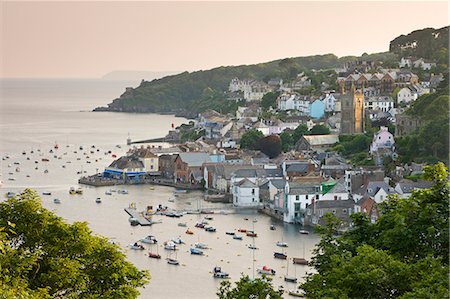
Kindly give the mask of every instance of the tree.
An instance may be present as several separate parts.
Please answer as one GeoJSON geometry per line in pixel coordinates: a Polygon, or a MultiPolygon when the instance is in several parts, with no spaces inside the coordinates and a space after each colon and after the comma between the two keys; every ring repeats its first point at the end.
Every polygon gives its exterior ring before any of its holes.
{"type": "Polygon", "coordinates": [[[312,127],[310,131],[308,132],[312,135],[323,135],[330,134],[330,131],[328,127],[324,125],[314,125],[316,126],[312,127]]]}
{"type": "Polygon", "coordinates": [[[292,135],[293,139],[293,143],[295,144],[300,138],[308,132],[308,128],[307,125],[303,124],[300,124],[294,131],[292,135]]]}
{"type": "Polygon", "coordinates": [[[252,150],[258,149],[258,143],[260,139],[264,137],[263,133],[256,129],[252,129],[247,131],[242,135],[240,142],[240,147],[243,149],[254,149],[252,150]]]}
{"type": "Polygon", "coordinates": [[[278,156],[281,152],[281,140],[279,136],[277,135],[271,135],[266,137],[259,139],[259,150],[265,154],[270,158],[274,158],[278,156]]]}
{"type": "Polygon", "coordinates": [[[262,278],[257,278],[252,280],[247,276],[242,276],[240,280],[236,282],[236,286],[233,289],[231,282],[227,281],[221,282],[219,289],[217,293],[218,298],[223,299],[242,299],[246,298],[263,299],[282,299],[283,289],[281,286],[277,291],[273,288],[270,277],[263,276],[262,278]]]}
{"type": "Polygon", "coordinates": [[[76,222],[70,225],[66,223],[59,217],[42,207],[40,199],[35,191],[26,189],[23,193],[0,204],[0,241],[2,254],[0,254],[0,289],[2,294],[10,294],[9,298],[20,297],[52,298],[136,298],[139,294],[137,288],[142,287],[148,282],[149,276],[148,271],[140,271],[128,261],[117,245],[109,243],[106,238],[93,235],[86,223],[76,222]]]}
{"type": "Polygon", "coordinates": [[[311,265],[315,267],[316,273],[307,275],[306,281],[302,286],[308,298],[449,298],[449,223],[448,211],[450,195],[447,167],[442,163],[424,168],[424,178],[433,181],[434,185],[430,188],[414,191],[410,197],[406,199],[391,195],[385,202],[376,205],[381,217],[372,225],[366,215],[360,213],[352,214],[353,230],[336,237],[335,231],[339,226],[339,221],[332,213],[325,216],[325,225],[318,228],[321,239],[313,253],[311,265]]]}
{"type": "Polygon", "coordinates": [[[266,93],[262,98],[261,102],[261,106],[264,110],[268,110],[271,107],[275,108],[276,106],[276,101],[280,93],[278,92],[268,92],[270,93],[266,93]]]}
{"type": "Polygon", "coordinates": [[[287,152],[294,144],[292,135],[290,133],[286,132],[282,132],[280,135],[281,144],[281,148],[283,152],[287,152]]]}

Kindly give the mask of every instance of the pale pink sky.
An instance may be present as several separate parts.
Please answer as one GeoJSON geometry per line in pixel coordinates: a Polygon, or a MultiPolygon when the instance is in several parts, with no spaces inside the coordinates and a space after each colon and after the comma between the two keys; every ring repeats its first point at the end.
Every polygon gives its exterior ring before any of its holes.
{"type": "Polygon", "coordinates": [[[440,28],[449,24],[448,1],[432,2],[402,1],[396,2],[321,2],[128,2],[26,2],[4,1],[0,4],[2,32],[0,50],[2,62],[1,77],[43,77],[64,78],[99,77],[113,70],[175,71],[207,69],[224,65],[253,64],[288,57],[330,53],[340,56],[387,51],[391,40],[399,35],[427,27],[440,28]]]}

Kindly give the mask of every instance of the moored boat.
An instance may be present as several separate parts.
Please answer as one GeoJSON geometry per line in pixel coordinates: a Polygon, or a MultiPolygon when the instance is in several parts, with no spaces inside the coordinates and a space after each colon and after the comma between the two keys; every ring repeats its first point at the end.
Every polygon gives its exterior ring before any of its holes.
{"type": "Polygon", "coordinates": [[[129,219],[130,225],[135,226],[139,225],[140,224],[138,219],[133,217],[130,217],[129,219]]]}
{"type": "Polygon", "coordinates": [[[193,234],[195,233],[191,230],[189,229],[187,229],[185,233],[188,234],[192,235],[193,234]]]}
{"type": "Polygon", "coordinates": [[[205,225],[201,223],[197,223],[195,226],[195,227],[200,228],[204,228],[205,226],[205,225]]]}
{"type": "Polygon", "coordinates": [[[295,289],[294,290],[290,290],[289,289],[288,294],[295,297],[305,297],[305,294],[303,290],[299,289],[295,289]]]}
{"type": "Polygon", "coordinates": [[[141,242],[148,244],[153,244],[157,243],[157,239],[153,236],[151,235],[149,235],[147,236],[142,239],[141,238],[141,242]]]}
{"type": "Polygon", "coordinates": [[[276,230],[276,227],[274,225],[270,225],[270,230],[276,230]]]}
{"type": "Polygon", "coordinates": [[[235,232],[226,232],[227,235],[235,235],[235,232]]]}
{"type": "Polygon", "coordinates": [[[51,195],[51,192],[46,191],[41,193],[44,195],[51,195]]]}
{"type": "Polygon", "coordinates": [[[253,250],[257,250],[258,248],[255,246],[250,244],[246,246],[248,247],[248,248],[253,250]]]}
{"type": "Polygon", "coordinates": [[[242,240],[243,239],[242,236],[234,235],[233,238],[235,240],[242,240]]]}
{"type": "Polygon", "coordinates": [[[224,279],[229,278],[229,274],[227,273],[222,271],[220,267],[214,267],[213,272],[214,272],[213,275],[214,278],[219,278],[224,279]]]}
{"type": "Polygon", "coordinates": [[[56,198],[53,200],[55,204],[60,204],[61,203],[60,199],[56,198]]]}
{"type": "Polygon", "coordinates": [[[76,194],[76,191],[74,187],[71,187],[69,190],[69,194],[73,195],[76,194]]]}
{"type": "Polygon", "coordinates": [[[203,243],[198,242],[194,244],[196,248],[203,249],[208,249],[208,245],[203,243]]]}
{"type": "Polygon", "coordinates": [[[295,277],[288,276],[284,276],[284,281],[288,282],[297,283],[297,278],[295,277]]]}
{"type": "Polygon", "coordinates": [[[295,256],[293,259],[293,263],[296,264],[304,265],[308,265],[308,261],[304,258],[295,258],[295,256]]]}
{"type": "Polygon", "coordinates": [[[238,232],[246,233],[248,231],[245,229],[238,229],[238,232]]]}
{"type": "Polygon", "coordinates": [[[197,248],[190,248],[190,253],[196,255],[203,255],[203,251],[197,248]]]}
{"type": "Polygon", "coordinates": [[[160,255],[157,253],[148,252],[149,259],[150,258],[161,259],[161,255],[160,255]]]}
{"type": "Polygon", "coordinates": [[[263,266],[263,267],[257,270],[257,271],[259,274],[274,275],[276,274],[276,271],[267,267],[268,266],[263,266]]]}
{"type": "Polygon", "coordinates": [[[185,243],[182,239],[178,237],[179,238],[172,238],[171,241],[176,244],[183,244],[185,243]]]}
{"type": "Polygon", "coordinates": [[[168,264],[175,265],[179,265],[179,261],[175,259],[169,258],[166,259],[168,264]]]}
{"type": "Polygon", "coordinates": [[[182,227],[187,227],[187,223],[185,222],[181,222],[177,224],[179,225],[177,226],[182,227]]]}
{"type": "Polygon", "coordinates": [[[255,232],[251,231],[247,231],[246,236],[251,237],[257,237],[257,234],[255,232]]]}
{"type": "Polygon", "coordinates": [[[164,245],[164,249],[169,250],[176,250],[177,248],[176,244],[174,242],[170,241],[168,243],[167,241],[164,245]]]}
{"type": "Polygon", "coordinates": [[[139,244],[136,241],[134,244],[130,244],[130,248],[134,250],[143,250],[145,249],[143,245],[139,244]]]}
{"type": "Polygon", "coordinates": [[[205,231],[210,232],[216,232],[216,228],[215,228],[211,226],[207,227],[205,227],[205,231]]]}
{"type": "Polygon", "coordinates": [[[95,202],[97,203],[101,203],[101,201],[102,203],[101,198],[96,198],[95,202]]]}
{"type": "Polygon", "coordinates": [[[309,231],[305,230],[299,230],[299,233],[302,234],[309,234],[309,231]]]}
{"type": "Polygon", "coordinates": [[[281,241],[277,241],[276,245],[280,247],[288,247],[288,244],[285,242],[281,241]]]}
{"type": "Polygon", "coordinates": [[[287,255],[283,253],[278,252],[274,252],[274,258],[281,259],[286,259],[287,257],[287,255]]]}

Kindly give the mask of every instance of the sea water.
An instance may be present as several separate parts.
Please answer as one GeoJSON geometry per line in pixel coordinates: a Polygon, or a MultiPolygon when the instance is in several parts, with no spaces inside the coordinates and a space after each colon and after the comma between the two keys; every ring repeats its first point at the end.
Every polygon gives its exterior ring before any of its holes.
{"type": "Polygon", "coordinates": [[[86,221],[94,233],[104,235],[122,247],[129,260],[139,268],[149,270],[152,277],[149,284],[142,290],[140,298],[214,298],[221,280],[212,277],[212,270],[216,266],[229,273],[232,280],[238,280],[241,274],[258,277],[257,269],[265,265],[277,271],[273,281],[274,286],[283,286],[285,290],[295,288],[296,284],[284,282],[283,277],[289,269],[289,276],[296,276],[301,283],[307,271],[312,271],[307,266],[289,264],[287,270],[287,261],[272,258],[274,252],[285,252],[289,257],[303,257],[310,259],[312,250],[320,238],[315,234],[303,235],[298,233],[299,227],[276,221],[267,216],[250,211],[242,211],[228,215],[214,214],[209,223],[218,230],[214,233],[193,227],[196,223],[202,221],[204,215],[184,215],[181,219],[155,215],[153,221],[163,222],[148,227],[130,226],[124,209],[134,202],[138,210],[144,210],[148,206],[162,205],[181,210],[193,210],[199,207],[218,211],[230,209],[228,204],[204,202],[201,190],[174,195],[174,188],[159,186],[151,187],[146,185],[105,187],[90,187],[76,184],[79,177],[100,172],[114,160],[113,154],[119,157],[127,152],[126,138],[140,140],[165,136],[173,123],[176,127],[188,120],[168,115],[97,112],[90,112],[93,108],[105,105],[118,96],[129,86],[134,87],[138,82],[107,81],[101,80],[1,80],[0,122],[0,156],[10,158],[0,161],[2,197],[7,191],[18,192],[28,187],[35,189],[42,196],[43,205],[71,223],[75,221],[86,221]],[[144,245],[147,249],[143,251],[130,250],[129,245],[148,235],[155,235],[159,245],[144,245]],[[186,242],[175,254],[164,250],[162,243],[175,237],[180,237],[186,242]],[[204,250],[204,256],[191,255],[188,250],[197,242],[207,243],[210,249],[204,250]],[[255,230],[258,235],[254,240],[236,231],[241,228],[255,230]],[[178,258],[180,266],[168,265],[164,258],[169,256],[178,258]],[[163,259],[156,260],[144,255],[148,250],[159,253],[163,259]],[[83,188],[83,195],[70,195],[68,191],[70,187],[83,188]],[[234,231],[243,237],[243,241],[235,240],[224,232],[234,231]],[[126,187],[128,194],[104,193],[126,187]],[[290,247],[282,248],[276,246],[276,241],[285,241],[290,247]],[[258,250],[253,251],[247,247],[254,242],[258,250]],[[188,228],[194,231],[193,235],[184,234],[188,228]],[[178,222],[187,222],[187,227],[178,226],[178,222]],[[60,198],[61,204],[54,204],[54,198],[60,198]],[[99,205],[94,200],[99,197],[103,200],[99,205]],[[274,223],[276,230],[268,229],[274,223]],[[42,195],[49,191],[52,195],[42,195]]]}

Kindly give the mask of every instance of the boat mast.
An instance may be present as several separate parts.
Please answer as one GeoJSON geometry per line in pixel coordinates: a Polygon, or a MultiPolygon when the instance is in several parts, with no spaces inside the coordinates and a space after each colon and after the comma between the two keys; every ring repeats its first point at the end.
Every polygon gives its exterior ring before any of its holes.
{"type": "MultiPolygon", "coordinates": [[[[253,248],[252,252],[252,257],[253,255],[252,261],[253,277],[252,277],[254,281],[255,277],[255,251],[253,248]]],[[[254,249],[255,247],[255,237],[251,238],[253,239],[253,247],[254,249]]],[[[252,221],[253,225],[253,234],[254,232],[254,223],[256,222],[252,221]]],[[[255,218],[254,220],[256,220],[255,218]]]]}

